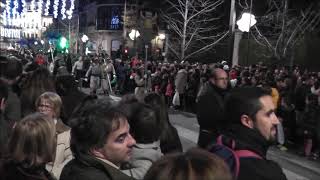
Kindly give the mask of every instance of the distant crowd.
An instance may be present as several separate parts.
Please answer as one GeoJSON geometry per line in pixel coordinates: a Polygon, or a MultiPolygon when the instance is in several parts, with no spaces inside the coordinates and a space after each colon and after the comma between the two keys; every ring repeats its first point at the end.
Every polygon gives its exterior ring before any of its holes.
{"type": "Polygon", "coordinates": [[[45,55],[39,54],[29,59],[15,52],[0,56],[0,108],[1,112],[0,129],[0,176],[6,179],[59,179],[63,180],[82,179],[160,179],[178,180],[191,179],[251,179],[287,179],[278,164],[266,160],[266,152],[270,145],[277,143],[281,150],[296,149],[308,158],[318,159],[320,138],[319,104],[320,100],[320,73],[302,70],[297,67],[268,66],[261,63],[246,67],[238,66],[230,67],[225,61],[209,64],[191,63],[145,62],[134,56],[130,61],[114,60],[102,55],[89,57],[85,56],[59,55],[52,59],[45,55]],[[200,127],[198,147],[184,152],[177,131],[169,121],[168,108],[196,113],[200,127]],[[122,96],[121,102],[116,102],[107,96],[111,94],[122,96]],[[81,88],[90,88],[90,94],[85,94],[81,88]]]}

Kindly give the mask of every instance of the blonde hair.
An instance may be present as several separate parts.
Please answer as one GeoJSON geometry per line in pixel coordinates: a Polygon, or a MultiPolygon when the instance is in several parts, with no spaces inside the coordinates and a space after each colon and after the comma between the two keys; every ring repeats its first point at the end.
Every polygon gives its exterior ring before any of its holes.
{"type": "Polygon", "coordinates": [[[35,113],[27,116],[20,121],[14,126],[12,134],[9,140],[9,152],[14,161],[22,163],[28,167],[36,166],[42,164],[53,161],[56,145],[56,134],[55,125],[53,121],[46,115],[39,113],[35,113]]]}
{"type": "Polygon", "coordinates": [[[60,116],[62,104],[62,101],[60,96],[57,93],[53,92],[46,92],[42,94],[37,98],[37,99],[35,104],[37,109],[38,109],[39,106],[41,102],[46,100],[50,102],[49,103],[53,105],[53,109],[55,116],[55,118],[61,117],[60,116]]]}

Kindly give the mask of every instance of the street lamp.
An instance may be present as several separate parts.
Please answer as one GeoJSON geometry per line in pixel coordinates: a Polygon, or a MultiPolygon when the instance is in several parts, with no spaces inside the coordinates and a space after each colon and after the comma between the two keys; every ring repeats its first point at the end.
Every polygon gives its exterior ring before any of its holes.
{"type": "Polygon", "coordinates": [[[87,54],[87,50],[88,51],[86,47],[85,48],[86,44],[85,46],[86,43],[89,39],[87,35],[83,34],[82,38],[81,36],[82,46],[82,54],[87,54]]]}
{"type": "Polygon", "coordinates": [[[133,28],[129,34],[130,39],[132,40],[136,40],[136,37],[137,39],[140,35],[139,31],[134,29],[133,28]]]}
{"type": "Polygon", "coordinates": [[[82,42],[85,43],[89,40],[88,36],[84,34],[81,38],[82,42]]]}
{"type": "Polygon", "coordinates": [[[254,15],[246,12],[244,13],[243,13],[241,17],[237,22],[236,24],[238,25],[238,29],[243,32],[249,32],[250,28],[255,25],[257,21],[256,20],[254,15]]]}
{"type": "MultiPolygon", "coordinates": [[[[230,48],[231,58],[232,62],[232,66],[237,65],[238,65],[239,57],[239,46],[242,34],[242,32],[249,32],[250,28],[255,25],[257,21],[256,22],[255,16],[251,14],[251,10],[250,8],[250,13],[246,12],[243,13],[240,19],[236,22],[236,17],[235,0],[229,0],[231,1],[230,10],[229,30],[231,36],[230,39],[230,45],[229,43],[230,48]],[[238,31],[235,31],[235,24],[239,25],[238,26],[238,31]]],[[[251,2],[251,8],[252,6],[252,0],[251,2]]]]}
{"type": "Polygon", "coordinates": [[[160,33],[159,32],[159,36],[158,34],[159,39],[164,40],[166,36],[164,35],[166,34],[160,33]]]}

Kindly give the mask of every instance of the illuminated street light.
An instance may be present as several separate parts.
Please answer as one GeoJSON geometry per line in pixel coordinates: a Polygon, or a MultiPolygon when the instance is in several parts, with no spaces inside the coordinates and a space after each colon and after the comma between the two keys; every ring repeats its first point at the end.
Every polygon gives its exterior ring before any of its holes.
{"type": "Polygon", "coordinates": [[[164,40],[166,38],[165,34],[161,33],[159,33],[158,37],[160,38],[158,39],[164,40]]]}
{"type": "Polygon", "coordinates": [[[87,42],[89,40],[88,36],[84,34],[81,39],[83,43],[87,42]]]}
{"type": "Polygon", "coordinates": [[[236,24],[238,25],[238,29],[242,31],[243,32],[249,32],[250,28],[255,25],[257,21],[256,22],[255,16],[249,13],[243,13],[241,17],[237,22],[236,24]]]}
{"type": "Polygon", "coordinates": [[[140,34],[138,30],[132,29],[129,35],[129,36],[131,40],[134,40],[140,36],[140,34]]]}

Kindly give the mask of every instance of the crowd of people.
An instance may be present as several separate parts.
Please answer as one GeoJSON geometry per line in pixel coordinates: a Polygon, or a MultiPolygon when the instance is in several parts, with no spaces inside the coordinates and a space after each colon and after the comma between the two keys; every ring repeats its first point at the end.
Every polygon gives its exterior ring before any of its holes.
{"type": "Polygon", "coordinates": [[[161,180],[204,179],[287,179],[279,165],[266,159],[266,152],[276,141],[284,151],[288,145],[294,144],[308,158],[317,159],[319,155],[320,137],[319,105],[320,97],[320,73],[303,71],[297,67],[266,66],[260,63],[249,67],[236,66],[231,68],[225,62],[206,64],[184,62],[180,63],[144,62],[135,57],[126,62],[119,59],[112,60],[103,56],[57,56],[53,61],[30,59],[14,54],[0,57],[1,70],[0,77],[0,136],[0,175],[6,179],[53,179],[70,180],[93,179],[97,180],[114,179],[157,179],[161,180]],[[198,147],[184,152],[176,128],[169,122],[168,108],[177,109],[196,113],[200,127],[198,147]],[[236,163],[233,168],[222,154],[230,152],[236,163]],[[122,95],[121,101],[117,102],[108,97],[109,94],[122,95]],[[90,95],[80,90],[84,87],[90,88],[90,95]]]}

